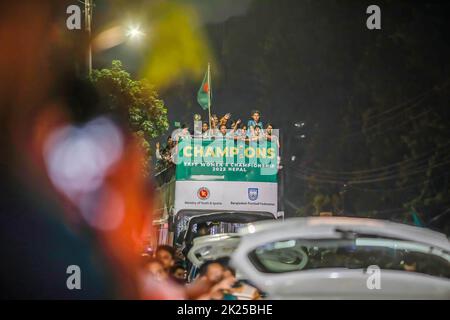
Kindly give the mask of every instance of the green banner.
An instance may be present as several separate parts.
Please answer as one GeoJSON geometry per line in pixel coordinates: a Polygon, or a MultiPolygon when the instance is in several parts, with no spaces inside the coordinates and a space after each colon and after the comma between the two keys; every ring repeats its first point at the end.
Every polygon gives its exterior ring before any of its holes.
{"type": "Polygon", "coordinates": [[[277,182],[278,162],[278,149],[277,144],[266,140],[262,140],[248,143],[240,140],[226,139],[207,140],[197,139],[187,139],[179,142],[177,149],[176,166],[176,181],[183,181],[189,180],[194,181],[235,181],[258,182],[277,182]]]}

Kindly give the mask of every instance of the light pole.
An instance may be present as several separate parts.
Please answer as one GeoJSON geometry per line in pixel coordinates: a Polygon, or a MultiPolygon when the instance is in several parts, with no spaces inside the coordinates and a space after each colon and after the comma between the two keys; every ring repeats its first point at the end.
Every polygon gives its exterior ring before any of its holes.
{"type": "Polygon", "coordinates": [[[86,63],[87,67],[88,75],[90,75],[92,71],[92,57],[91,36],[91,32],[92,10],[92,0],[86,0],[84,1],[85,7],[85,30],[87,34],[88,40],[88,45],[86,57],[86,63]]]}

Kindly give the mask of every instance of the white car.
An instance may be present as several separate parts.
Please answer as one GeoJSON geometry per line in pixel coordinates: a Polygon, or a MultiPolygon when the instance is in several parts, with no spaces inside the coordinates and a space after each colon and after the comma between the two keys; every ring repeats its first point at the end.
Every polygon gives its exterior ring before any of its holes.
{"type": "Polygon", "coordinates": [[[268,219],[272,220],[276,218],[271,213],[261,212],[237,212],[229,211],[227,212],[212,212],[191,216],[188,221],[184,231],[178,238],[178,243],[186,256],[194,268],[188,268],[188,282],[195,278],[198,269],[205,261],[218,259],[224,257],[229,257],[236,247],[239,242],[239,237],[235,231],[243,227],[247,224],[268,219]],[[200,236],[196,233],[198,225],[203,223],[209,223],[214,231],[219,233],[211,235],[200,236]]]}
{"type": "Polygon", "coordinates": [[[187,256],[187,257],[196,268],[200,268],[201,265],[207,261],[230,257],[235,250],[239,244],[240,240],[240,236],[235,233],[226,233],[224,234],[218,234],[199,237],[193,240],[193,245],[187,256]]]}
{"type": "Polygon", "coordinates": [[[280,222],[266,222],[251,224],[240,232],[241,240],[232,257],[232,265],[247,279],[267,294],[268,299],[450,299],[450,243],[444,234],[421,228],[380,220],[357,218],[325,217],[293,218],[280,222]]]}

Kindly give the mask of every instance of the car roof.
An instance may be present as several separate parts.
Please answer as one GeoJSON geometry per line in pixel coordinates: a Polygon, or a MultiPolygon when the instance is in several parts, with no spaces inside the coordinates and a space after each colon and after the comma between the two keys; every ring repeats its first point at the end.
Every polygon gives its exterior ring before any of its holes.
{"type": "Polygon", "coordinates": [[[343,217],[310,217],[306,218],[288,218],[281,222],[277,221],[254,223],[240,230],[241,235],[256,233],[267,233],[274,234],[279,233],[281,237],[288,234],[295,234],[300,236],[303,234],[313,235],[319,237],[331,236],[336,234],[336,230],[353,232],[366,234],[370,234],[392,238],[410,240],[423,243],[431,246],[435,246],[445,250],[450,250],[450,243],[448,239],[444,234],[424,228],[417,227],[385,220],[363,218],[343,217]]]}
{"type": "Polygon", "coordinates": [[[188,254],[188,259],[197,267],[201,267],[199,266],[208,260],[214,260],[223,257],[229,257],[234,250],[238,245],[240,238],[239,234],[233,233],[223,233],[221,234],[209,235],[196,238],[193,241],[193,245],[188,254]],[[208,252],[207,256],[204,257],[195,255],[205,248],[208,252]]]}

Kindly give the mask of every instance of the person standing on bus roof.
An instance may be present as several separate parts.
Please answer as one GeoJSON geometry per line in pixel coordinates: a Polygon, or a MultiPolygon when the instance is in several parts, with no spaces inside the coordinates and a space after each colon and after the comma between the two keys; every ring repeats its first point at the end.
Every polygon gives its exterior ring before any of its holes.
{"type": "Polygon", "coordinates": [[[248,130],[247,134],[250,136],[254,136],[254,130],[256,126],[260,126],[258,127],[263,128],[263,124],[261,120],[260,119],[260,112],[257,110],[252,111],[251,117],[253,118],[249,120],[247,125],[248,129],[246,130],[248,130]]]}
{"type": "Polygon", "coordinates": [[[273,134],[273,125],[270,123],[268,123],[266,127],[265,133],[265,137],[270,141],[273,143],[275,143],[278,148],[280,148],[279,138],[277,135],[273,134]]]}
{"type": "Polygon", "coordinates": [[[211,138],[211,133],[209,127],[208,122],[203,122],[202,127],[202,137],[203,139],[207,139],[211,138]]]}

